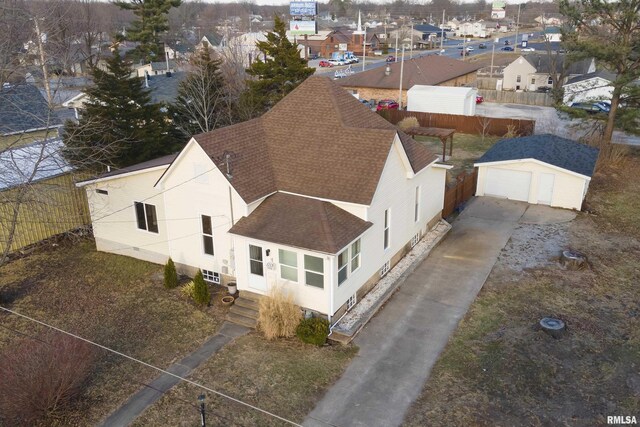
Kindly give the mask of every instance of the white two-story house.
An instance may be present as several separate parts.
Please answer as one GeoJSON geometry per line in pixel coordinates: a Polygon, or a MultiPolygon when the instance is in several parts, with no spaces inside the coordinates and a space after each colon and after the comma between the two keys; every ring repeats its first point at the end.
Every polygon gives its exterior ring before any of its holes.
{"type": "Polygon", "coordinates": [[[193,273],[199,268],[211,283],[237,282],[238,290],[264,294],[276,285],[293,294],[299,306],[330,317],[342,312],[377,282],[440,217],[443,203],[447,165],[438,164],[437,156],[360,103],[351,95],[327,78],[310,77],[262,117],[193,137],[179,154],[118,170],[79,184],[86,187],[98,250],[131,256],[157,263],[165,263],[170,256],[182,271],[193,273]]]}

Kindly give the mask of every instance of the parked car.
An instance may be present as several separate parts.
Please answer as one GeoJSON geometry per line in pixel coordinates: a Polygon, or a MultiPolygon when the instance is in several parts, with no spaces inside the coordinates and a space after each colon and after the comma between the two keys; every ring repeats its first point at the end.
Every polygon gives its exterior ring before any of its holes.
{"type": "Polygon", "coordinates": [[[599,101],[595,103],[597,105],[604,110],[606,110],[606,112],[609,112],[611,108],[611,102],[609,101],[599,101]]]}
{"type": "Polygon", "coordinates": [[[536,49],[532,47],[525,47],[520,49],[522,50],[520,51],[525,52],[534,52],[536,49]]]}
{"type": "Polygon", "coordinates": [[[399,108],[399,104],[395,101],[390,99],[379,100],[377,107],[376,108],[377,111],[391,109],[397,109],[399,108]]]}
{"type": "Polygon", "coordinates": [[[469,52],[476,50],[471,46],[467,46],[469,47],[466,47],[466,51],[469,52]]]}
{"type": "Polygon", "coordinates": [[[333,67],[334,65],[329,61],[325,60],[321,60],[319,63],[319,66],[322,67],[333,67]]]}
{"type": "Polygon", "coordinates": [[[509,40],[505,40],[504,45],[507,46],[510,44],[509,40]]]}
{"type": "Polygon", "coordinates": [[[543,93],[547,93],[551,92],[552,88],[553,87],[547,86],[541,86],[543,87],[538,87],[536,90],[536,92],[543,93]]]}
{"type": "Polygon", "coordinates": [[[361,99],[359,101],[364,105],[370,109],[374,107],[374,104],[373,100],[369,100],[361,99]]]}
{"type": "Polygon", "coordinates": [[[480,43],[478,47],[480,49],[486,49],[487,47],[485,43],[480,43]]]}
{"type": "Polygon", "coordinates": [[[340,59],[329,59],[328,62],[333,65],[336,66],[340,66],[345,65],[345,61],[340,59]]]}
{"type": "Polygon", "coordinates": [[[477,95],[476,98],[476,104],[480,104],[480,103],[484,102],[484,100],[483,96],[477,95]]]}
{"type": "Polygon", "coordinates": [[[598,103],[573,103],[569,106],[574,109],[580,109],[585,111],[590,114],[604,113],[608,113],[610,109],[607,107],[598,103]]]}
{"type": "Polygon", "coordinates": [[[392,55],[389,55],[388,57],[387,55],[386,62],[394,62],[396,61],[396,57],[392,55]]]}
{"type": "Polygon", "coordinates": [[[458,43],[457,45],[457,49],[463,50],[461,49],[463,49],[463,45],[462,43],[458,43]]]}
{"type": "Polygon", "coordinates": [[[505,46],[500,49],[503,51],[514,51],[514,48],[510,46],[505,46]]]}
{"type": "Polygon", "coordinates": [[[373,52],[374,56],[382,56],[383,53],[382,50],[376,50],[373,52]]]}
{"type": "Polygon", "coordinates": [[[315,53],[316,54],[311,54],[309,58],[311,60],[319,59],[320,58],[319,54],[315,53]]]}

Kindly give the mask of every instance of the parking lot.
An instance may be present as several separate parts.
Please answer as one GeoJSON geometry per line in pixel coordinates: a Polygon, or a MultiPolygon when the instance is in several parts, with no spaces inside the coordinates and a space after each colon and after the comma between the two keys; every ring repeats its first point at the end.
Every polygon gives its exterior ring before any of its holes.
{"type": "MultiPolygon", "coordinates": [[[[535,133],[538,134],[549,133],[568,138],[577,139],[583,136],[590,128],[590,120],[572,119],[567,115],[559,112],[554,107],[535,106],[516,104],[505,104],[485,102],[476,106],[476,114],[480,116],[503,118],[518,118],[536,120],[535,133]]],[[[640,137],[623,133],[619,131],[615,131],[613,136],[614,142],[631,145],[640,145],[640,137]]]]}

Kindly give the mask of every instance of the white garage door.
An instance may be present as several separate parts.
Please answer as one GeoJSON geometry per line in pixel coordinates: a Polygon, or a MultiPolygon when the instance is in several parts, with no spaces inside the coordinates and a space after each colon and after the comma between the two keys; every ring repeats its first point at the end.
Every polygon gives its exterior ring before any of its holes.
{"type": "Polygon", "coordinates": [[[492,168],[488,168],[485,181],[485,195],[490,196],[500,197],[515,200],[528,202],[531,182],[531,172],[526,172],[513,170],[492,168]]]}

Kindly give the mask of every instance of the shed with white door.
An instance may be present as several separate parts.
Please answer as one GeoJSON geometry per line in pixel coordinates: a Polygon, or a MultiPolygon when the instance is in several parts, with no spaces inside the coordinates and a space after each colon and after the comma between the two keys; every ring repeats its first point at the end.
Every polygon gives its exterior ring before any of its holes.
{"type": "Polygon", "coordinates": [[[410,111],[473,116],[475,113],[477,89],[468,87],[433,86],[427,85],[413,85],[407,92],[407,110],[410,111]]]}
{"type": "Polygon", "coordinates": [[[582,143],[548,134],[501,140],[490,149],[474,164],[479,168],[476,192],[476,196],[490,196],[527,202],[533,204],[542,204],[563,208],[580,210],[588,188],[597,161],[599,150],[582,143]]]}

